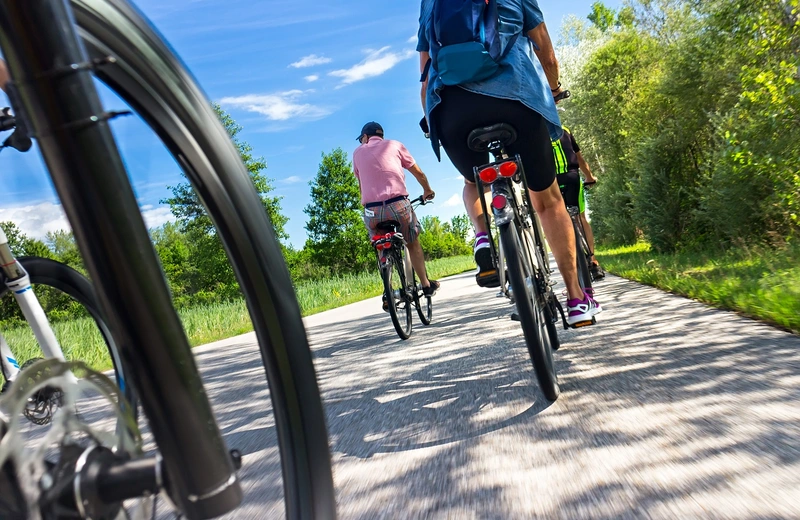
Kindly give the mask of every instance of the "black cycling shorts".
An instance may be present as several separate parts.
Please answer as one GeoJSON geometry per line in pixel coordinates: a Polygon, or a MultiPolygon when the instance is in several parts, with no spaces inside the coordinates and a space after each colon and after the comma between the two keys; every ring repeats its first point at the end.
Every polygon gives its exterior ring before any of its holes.
{"type": "Polygon", "coordinates": [[[518,101],[503,99],[473,93],[457,87],[446,87],[441,93],[442,100],[432,113],[440,141],[449,158],[461,174],[470,182],[475,182],[473,168],[491,162],[488,152],[481,153],[470,150],[467,144],[467,138],[471,131],[477,128],[503,123],[513,126],[517,133],[517,140],[505,149],[510,156],[520,155],[529,187],[534,191],[544,191],[552,185],[555,179],[555,162],[550,134],[545,119],[539,114],[518,101]]]}

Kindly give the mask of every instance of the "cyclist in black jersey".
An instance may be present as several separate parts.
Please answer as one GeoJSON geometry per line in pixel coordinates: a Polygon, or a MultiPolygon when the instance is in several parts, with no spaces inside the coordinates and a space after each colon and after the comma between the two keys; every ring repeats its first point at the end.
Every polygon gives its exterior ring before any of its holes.
{"type": "Polygon", "coordinates": [[[561,139],[553,141],[553,149],[556,166],[557,180],[566,205],[579,207],[581,220],[592,255],[590,269],[593,279],[598,281],[606,275],[594,256],[595,243],[592,229],[585,213],[585,197],[584,186],[591,186],[597,182],[588,164],[582,155],[575,137],[567,127],[562,125],[563,133],[561,139]],[[579,171],[584,174],[585,180],[581,178],[579,171]]]}

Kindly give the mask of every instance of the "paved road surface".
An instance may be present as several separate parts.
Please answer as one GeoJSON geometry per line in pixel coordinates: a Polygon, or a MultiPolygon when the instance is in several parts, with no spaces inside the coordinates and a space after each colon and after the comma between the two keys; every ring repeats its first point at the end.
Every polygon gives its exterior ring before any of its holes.
{"type": "MultiPolygon", "coordinates": [[[[548,518],[800,518],[800,338],[752,321],[612,276],[596,287],[605,311],[594,328],[562,332],[562,349],[555,355],[563,394],[554,404],[547,403],[537,386],[518,324],[507,319],[512,308],[491,291],[476,288],[471,273],[445,280],[435,300],[435,323],[427,328],[418,323],[410,340],[399,341],[377,298],[310,317],[307,322],[328,415],[340,519],[412,518],[455,519],[548,518]]],[[[198,357],[229,445],[245,452],[244,484],[248,503],[229,518],[281,518],[281,485],[273,421],[265,411],[267,392],[252,334],[198,349],[198,357]]]]}

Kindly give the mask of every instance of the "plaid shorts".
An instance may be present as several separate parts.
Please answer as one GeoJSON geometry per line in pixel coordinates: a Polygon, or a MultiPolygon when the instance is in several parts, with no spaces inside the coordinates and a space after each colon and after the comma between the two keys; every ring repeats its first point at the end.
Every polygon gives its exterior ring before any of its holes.
{"type": "Polygon", "coordinates": [[[415,242],[421,231],[421,227],[419,223],[408,199],[398,201],[384,205],[365,209],[363,215],[363,219],[371,238],[380,233],[377,228],[378,224],[391,220],[394,220],[400,223],[400,231],[403,235],[406,243],[410,244],[415,242]]]}

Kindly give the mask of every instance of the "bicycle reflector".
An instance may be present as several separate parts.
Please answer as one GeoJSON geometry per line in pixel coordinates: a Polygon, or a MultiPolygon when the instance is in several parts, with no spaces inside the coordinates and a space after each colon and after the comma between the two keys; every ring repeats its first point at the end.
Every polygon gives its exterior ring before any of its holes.
{"type": "Polygon", "coordinates": [[[510,162],[505,162],[499,165],[499,172],[502,177],[512,177],[517,171],[518,167],[515,161],[508,161],[510,162]]]}
{"type": "Polygon", "coordinates": [[[489,167],[484,169],[479,172],[479,176],[482,182],[487,184],[491,184],[497,179],[498,175],[497,170],[493,167],[489,167]]]}
{"type": "Polygon", "coordinates": [[[491,205],[497,210],[500,210],[506,207],[508,201],[506,197],[502,194],[498,194],[493,197],[491,205]]]}

